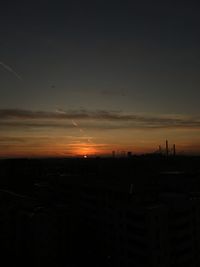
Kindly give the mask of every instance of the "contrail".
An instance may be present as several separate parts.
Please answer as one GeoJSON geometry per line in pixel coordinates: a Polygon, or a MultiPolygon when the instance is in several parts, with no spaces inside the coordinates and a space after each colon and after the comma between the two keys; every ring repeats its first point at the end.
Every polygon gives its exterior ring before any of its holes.
{"type": "Polygon", "coordinates": [[[72,124],[76,127],[78,127],[78,124],[73,120],[72,119],[72,124]]]}
{"type": "Polygon", "coordinates": [[[21,81],[23,80],[18,73],[15,72],[11,67],[7,65],[2,62],[0,62],[0,65],[6,70],[11,73],[21,81]]]}
{"type": "MultiPolygon", "coordinates": [[[[80,127],[78,123],[74,120],[71,120],[72,125],[77,128],[82,135],[82,136],[86,138],[88,143],[93,143],[94,145],[94,143],[91,139],[90,137],[89,139],[85,132],[85,130],[80,127]]],[[[67,114],[66,112],[61,109],[56,109],[56,112],[60,114],[67,114]]]]}
{"type": "Polygon", "coordinates": [[[82,134],[84,134],[84,130],[83,129],[79,127],[78,123],[73,120],[72,121],[73,126],[77,127],[82,134]]]}
{"type": "Polygon", "coordinates": [[[61,114],[66,114],[66,112],[61,109],[57,108],[56,111],[56,113],[61,114]]]}

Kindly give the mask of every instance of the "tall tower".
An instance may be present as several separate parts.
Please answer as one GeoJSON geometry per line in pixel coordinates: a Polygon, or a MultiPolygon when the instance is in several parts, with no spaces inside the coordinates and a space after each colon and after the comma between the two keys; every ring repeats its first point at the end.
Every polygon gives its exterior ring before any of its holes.
{"type": "Polygon", "coordinates": [[[170,155],[169,154],[169,151],[168,140],[166,140],[166,156],[170,155]]]}
{"type": "Polygon", "coordinates": [[[115,158],[115,151],[112,151],[112,158],[115,158]]]}
{"type": "Polygon", "coordinates": [[[176,147],[174,143],[173,146],[173,156],[176,156],[176,147]]]}

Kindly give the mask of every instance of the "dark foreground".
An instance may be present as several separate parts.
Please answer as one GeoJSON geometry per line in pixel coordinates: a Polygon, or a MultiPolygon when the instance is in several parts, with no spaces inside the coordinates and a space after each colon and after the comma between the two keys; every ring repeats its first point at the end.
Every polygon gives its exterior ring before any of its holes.
{"type": "Polygon", "coordinates": [[[36,266],[75,267],[84,266],[163,267],[200,267],[200,157],[163,157],[154,155],[150,156],[115,159],[40,159],[0,160],[0,230],[1,262],[5,261],[4,266],[36,266]]]}

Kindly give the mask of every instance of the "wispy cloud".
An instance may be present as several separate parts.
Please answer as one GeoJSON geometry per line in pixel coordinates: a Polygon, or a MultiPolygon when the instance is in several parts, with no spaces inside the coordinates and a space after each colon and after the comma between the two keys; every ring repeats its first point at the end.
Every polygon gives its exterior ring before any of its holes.
{"type": "Polygon", "coordinates": [[[0,136],[0,146],[1,144],[10,143],[24,143],[25,141],[25,139],[20,137],[19,138],[15,137],[0,136]]]}
{"type": "Polygon", "coordinates": [[[77,121],[81,121],[81,125],[85,128],[104,129],[163,129],[167,128],[170,129],[200,129],[200,117],[194,116],[172,115],[167,115],[153,116],[142,114],[144,115],[130,113],[116,112],[112,111],[100,110],[95,111],[83,110],[70,111],[56,110],[55,112],[39,111],[28,110],[18,109],[0,109],[0,127],[17,127],[21,128],[28,127],[30,128],[35,127],[44,128],[44,127],[67,128],[73,128],[78,125],[77,121]]]}

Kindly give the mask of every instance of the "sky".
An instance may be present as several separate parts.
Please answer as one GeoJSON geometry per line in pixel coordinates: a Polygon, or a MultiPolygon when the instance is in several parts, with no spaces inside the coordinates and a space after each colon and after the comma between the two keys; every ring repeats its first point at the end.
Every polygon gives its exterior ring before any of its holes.
{"type": "Polygon", "coordinates": [[[146,1],[106,0],[80,1],[76,0],[66,1],[57,0],[23,1],[9,1],[1,1],[0,10],[0,157],[17,157],[96,155],[111,154],[114,149],[118,153],[130,151],[137,154],[155,152],[160,144],[164,148],[165,140],[168,139],[171,147],[175,142],[178,153],[193,154],[200,154],[200,110],[199,106],[200,92],[199,88],[200,82],[200,28],[199,5],[197,1],[146,1]]]}

